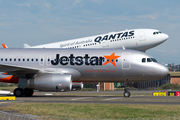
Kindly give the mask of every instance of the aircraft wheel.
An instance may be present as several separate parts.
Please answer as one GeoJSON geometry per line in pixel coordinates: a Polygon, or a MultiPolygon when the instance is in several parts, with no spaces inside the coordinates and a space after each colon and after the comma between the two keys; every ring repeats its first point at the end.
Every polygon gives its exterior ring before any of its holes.
{"type": "Polygon", "coordinates": [[[129,97],[130,96],[130,92],[129,91],[125,91],[124,93],[124,97],[129,97]]]}
{"type": "Polygon", "coordinates": [[[22,97],[24,92],[23,93],[23,89],[21,88],[16,88],[14,91],[14,95],[17,97],[22,97]]]}
{"type": "Polygon", "coordinates": [[[24,91],[24,95],[27,97],[31,97],[32,96],[34,92],[33,89],[31,89],[25,88],[24,91]]]}

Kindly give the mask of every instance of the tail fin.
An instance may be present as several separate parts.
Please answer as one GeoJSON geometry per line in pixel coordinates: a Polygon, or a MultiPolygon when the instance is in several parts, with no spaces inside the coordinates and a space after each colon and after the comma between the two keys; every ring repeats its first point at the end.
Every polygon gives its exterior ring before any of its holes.
{"type": "Polygon", "coordinates": [[[4,44],[2,44],[3,48],[9,48],[4,44]]]}
{"type": "Polygon", "coordinates": [[[32,47],[27,44],[24,44],[24,48],[29,48],[32,47]]]}

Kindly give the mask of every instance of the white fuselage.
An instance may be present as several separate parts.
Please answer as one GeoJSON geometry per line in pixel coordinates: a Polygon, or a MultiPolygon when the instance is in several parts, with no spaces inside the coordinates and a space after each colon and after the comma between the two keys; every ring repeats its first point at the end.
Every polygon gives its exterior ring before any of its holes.
{"type": "MultiPolygon", "coordinates": [[[[129,30],[117,32],[113,32],[105,34],[93,36],[82,38],[77,39],[69,40],[58,42],[40,45],[28,47],[29,48],[66,48],[70,49],[81,48],[121,48],[132,49],[141,51],[145,51],[162,43],[167,40],[169,36],[156,30],[152,29],[131,29],[133,30],[129,30]]],[[[25,49],[27,47],[26,45],[25,49]]]]}

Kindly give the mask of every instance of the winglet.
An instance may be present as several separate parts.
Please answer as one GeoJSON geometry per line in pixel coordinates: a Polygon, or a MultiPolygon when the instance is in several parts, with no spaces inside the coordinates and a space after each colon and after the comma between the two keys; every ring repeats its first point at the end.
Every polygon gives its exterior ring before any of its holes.
{"type": "Polygon", "coordinates": [[[122,44],[122,48],[125,49],[125,48],[122,44]]]}
{"type": "Polygon", "coordinates": [[[4,44],[2,44],[3,48],[9,48],[4,44]]]}
{"type": "Polygon", "coordinates": [[[24,48],[29,48],[32,47],[27,44],[24,44],[24,48]]]}

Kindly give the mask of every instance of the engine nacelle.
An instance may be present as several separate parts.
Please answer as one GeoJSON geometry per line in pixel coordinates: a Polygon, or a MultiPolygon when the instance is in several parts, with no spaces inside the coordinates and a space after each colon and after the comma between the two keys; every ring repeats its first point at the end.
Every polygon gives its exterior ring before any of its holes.
{"type": "Polygon", "coordinates": [[[77,82],[73,82],[72,85],[72,90],[79,90],[83,89],[83,83],[81,82],[82,83],[77,82]]]}
{"type": "Polygon", "coordinates": [[[51,92],[56,91],[56,92],[71,90],[72,88],[72,77],[71,75],[67,75],[53,74],[44,74],[37,76],[28,80],[27,82],[28,88],[37,89],[35,90],[49,91],[53,91],[51,92]]]}

